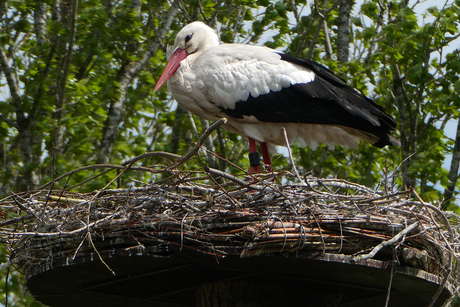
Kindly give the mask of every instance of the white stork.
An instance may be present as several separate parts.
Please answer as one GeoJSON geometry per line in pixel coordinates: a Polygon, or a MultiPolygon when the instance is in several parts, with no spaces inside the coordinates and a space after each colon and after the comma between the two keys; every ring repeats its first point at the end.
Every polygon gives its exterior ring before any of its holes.
{"type": "Polygon", "coordinates": [[[389,133],[396,128],[395,120],[384,112],[383,108],[357,91],[320,64],[283,53],[266,47],[236,44],[219,44],[218,36],[211,28],[201,22],[193,22],[182,29],[177,35],[173,52],[165,69],[155,87],[155,93],[167,80],[169,89],[174,99],[185,109],[207,120],[217,120],[225,116],[229,121],[224,125],[225,129],[248,137],[250,146],[249,160],[251,165],[250,172],[255,172],[260,170],[256,141],[260,144],[266,170],[272,170],[266,143],[285,146],[285,138],[281,128],[285,128],[290,142],[298,141],[300,145],[315,149],[319,143],[324,143],[333,148],[335,143],[355,149],[360,138],[378,147],[399,143],[389,133]]]}

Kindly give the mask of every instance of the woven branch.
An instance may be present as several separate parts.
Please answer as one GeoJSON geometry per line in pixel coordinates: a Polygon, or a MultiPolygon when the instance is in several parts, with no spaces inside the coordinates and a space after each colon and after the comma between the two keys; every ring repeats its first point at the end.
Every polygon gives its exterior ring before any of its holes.
{"type": "Polygon", "coordinates": [[[422,263],[400,256],[403,261],[442,276],[449,268],[449,255],[457,256],[460,243],[456,234],[444,224],[447,218],[437,208],[422,202],[407,199],[405,192],[385,195],[362,186],[341,180],[306,178],[305,185],[280,185],[264,181],[243,185],[244,179],[234,180],[234,175],[213,171],[213,175],[222,174],[223,184],[216,186],[196,182],[165,185],[154,184],[127,189],[107,190],[84,194],[77,194],[66,191],[53,191],[43,190],[4,199],[0,204],[0,210],[7,213],[0,222],[0,235],[14,256],[2,268],[15,264],[23,270],[47,261],[52,254],[54,259],[68,257],[109,248],[132,248],[140,245],[155,247],[166,242],[180,247],[221,257],[229,254],[229,250],[244,258],[265,253],[302,251],[337,253],[354,256],[355,261],[371,258],[392,260],[392,248],[398,247],[401,254],[404,249],[412,249],[416,252],[428,251],[427,263],[422,263]],[[86,243],[88,232],[94,245],[86,243]],[[9,220],[5,217],[17,215],[9,220]]]}
{"type": "MultiPolygon", "coordinates": [[[[199,144],[188,155],[180,156],[164,153],[146,153],[118,166],[109,167],[123,170],[134,169],[138,172],[165,172],[170,176],[157,182],[129,188],[111,189],[105,188],[89,193],[74,193],[68,190],[39,190],[13,194],[0,201],[0,239],[10,253],[9,260],[0,265],[0,270],[13,266],[25,272],[56,259],[74,259],[80,255],[107,250],[120,249],[134,252],[139,249],[161,254],[191,251],[222,257],[233,255],[248,257],[269,253],[290,253],[298,251],[314,254],[332,253],[346,255],[356,263],[371,258],[383,261],[394,261],[394,255],[404,265],[429,272],[449,281],[457,287],[458,274],[452,260],[459,257],[460,242],[457,227],[460,218],[453,213],[446,213],[420,199],[409,199],[410,190],[389,194],[340,179],[326,179],[307,177],[299,184],[277,184],[272,179],[278,177],[280,182],[289,182],[288,172],[246,176],[232,174],[209,168],[199,171],[182,170],[168,166],[136,167],[133,163],[149,157],[160,155],[174,160],[172,165],[179,165],[198,152],[199,144]]],[[[214,129],[225,122],[221,120],[210,128],[214,129]]],[[[104,165],[99,168],[104,173],[109,166],[104,165]]],[[[115,179],[128,174],[121,171],[115,179]]],[[[67,174],[69,176],[80,170],[76,170],[67,174]]]]}
{"type": "Polygon", "coordinates": [[[367,254],[354,256],[351,261],[357,262],[363,260],[372,258],[383,248],[390,245],[394,244],[400,240],[401,238],[405,236],[417,227],[419,226],[419,222],[415,222],[400,232],[389,240],[381,242],[381,243],[373,248],[371,252],[367,254]]]}

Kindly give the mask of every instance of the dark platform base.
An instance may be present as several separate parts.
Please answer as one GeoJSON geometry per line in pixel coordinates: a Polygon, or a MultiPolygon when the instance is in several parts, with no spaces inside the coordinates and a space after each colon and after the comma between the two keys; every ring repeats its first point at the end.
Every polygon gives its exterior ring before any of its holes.
{"type": "MultiPolygon", "coordinates": [[[[101,261],[95,253],[78,257],[73,261],[69,259],[58,259],[42,267],[36,266],[27,273],[27,286],[34,297],[46,305],[67,307],[80,306],[116,307],[120,306],[196,306],[197,298],[201,302],[203,295],[212,295],[216,285],[222,284],[226,290],[241,293],[241,286],[252,289],[253,296],[259,293],[261,297],[272,298],[260,304],[264,306],[296,305],[301,306],[348,306],[353,307],[384,306],[387,295],[392,270],[391,263],[374,260],[369,260],[350,265],[350,257],[341,255],[325,254],[316,254],[297,252],[286,255],[276,254],[242,258],[235,256],[220,258],[198,252],[171,252],[171,245],[162,253],[150,250],[137,251],[122,249],[100,252],[106,263],[116,273],[115,277],[101,261]]],[[[395,266],[392,281],[389,306],[427,306],[441,283],[441,278],[420,270],[399,266],[395,266]]],[[[451,295],[448,282],[433,306],[441,306],[451,295]]],[[[245,301],[244,297],[234,295],[233,300],[245,301]]]]}

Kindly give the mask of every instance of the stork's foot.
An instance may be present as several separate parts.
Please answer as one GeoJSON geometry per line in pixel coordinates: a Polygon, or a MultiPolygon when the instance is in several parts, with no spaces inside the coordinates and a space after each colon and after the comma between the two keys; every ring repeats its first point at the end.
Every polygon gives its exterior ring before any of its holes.
{"type": "Polygon", "coordinates": [[[266,172],[268,173],[273,172],[273,168],[271,164],[264,164],[265,173],[266,172]]]}
{"type": "Polygon", "coordinates": [[[261,142],[260,145],[262,153],[264,164],[265,171],[268,173],[271,172],[273,172],[273,169],[270,156],[267,145],[265,142],[261,142]]]}

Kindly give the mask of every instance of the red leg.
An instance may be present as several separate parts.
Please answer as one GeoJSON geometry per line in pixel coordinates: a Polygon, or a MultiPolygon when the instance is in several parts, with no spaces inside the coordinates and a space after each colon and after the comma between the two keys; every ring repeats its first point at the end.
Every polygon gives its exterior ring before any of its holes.
{"type": "Polygon", "coordinates": [[[249,142],[249,153],[248,155],[250,164],[249,173],[255,173],[260,172],[260,164],[259,155],[257,151],[256,142],[254,139],[250,138],[248,138],[249,142]]]}
{"type": "Polygon", "coordinates": [[[261,142],[260,145],[264,162],[264,165],[266,172],[273,172],[273,169],[270,157],[268,150],[267,144],[265,142],[261,142]]]}

